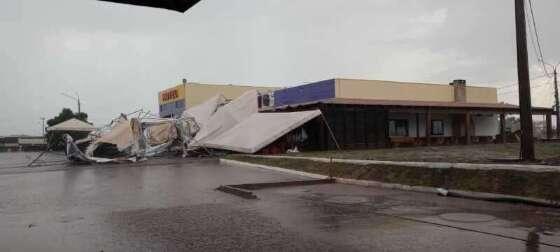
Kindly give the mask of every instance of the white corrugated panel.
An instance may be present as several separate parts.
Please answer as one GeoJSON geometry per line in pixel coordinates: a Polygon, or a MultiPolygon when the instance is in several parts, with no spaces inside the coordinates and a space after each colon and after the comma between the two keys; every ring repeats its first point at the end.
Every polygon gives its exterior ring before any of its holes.
{"type": "Polygon", "coordinates": [[[182,117],[185,118],[193,117],[199,126],[200,127],[204,127],[208,122],[213,114],[218,110],[219,106],[225,103],[225,99],[223,95],[218,94],[203,103],[188,109],[184,111],[182,117]]]}
{"type": "Polygon", "coordinates": [[[307,122],[321,115],[321,110],[315,110],[311,111],[278,113],[254,113],[244,120],[237,124],[232,128],[219,134],[212,135],[211,137],[205,139],[198,144],[210,148],[229,150],[244,153],[254,153],[265,147],[291,131],[301,126],[307,122]]]}
{"type": "MultiPolygon", "coordinates": [[[[258,94],[256,90],[252,90],[245,93],[238,98],[218,109],[207,121],[206,125],[202,125],[200,130],[195,137],[193,146],[197,146],[206,139],[212,139],[216,136],[232,128],[243,120],[258,112],[258,94]]],[[[194,120],[197,120],[196,116],[194,120]]]]}

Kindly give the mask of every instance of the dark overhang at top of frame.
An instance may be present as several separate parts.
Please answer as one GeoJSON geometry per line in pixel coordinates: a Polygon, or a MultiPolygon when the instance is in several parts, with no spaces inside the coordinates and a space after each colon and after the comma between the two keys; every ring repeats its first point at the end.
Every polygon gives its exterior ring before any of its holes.
{"type": "Polygon", "coordinates": [[[201,0],[97,0],[100,1],[111,2],[118,3],[150,7],[167,9],[176,11],[184,13],[185,12],[199,2],[201,0]]]}

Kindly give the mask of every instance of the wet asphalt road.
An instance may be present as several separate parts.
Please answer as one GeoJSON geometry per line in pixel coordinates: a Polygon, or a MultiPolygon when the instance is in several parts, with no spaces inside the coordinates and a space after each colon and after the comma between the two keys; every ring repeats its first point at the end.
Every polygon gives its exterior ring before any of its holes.
{"type": "Polygon", "coordinates": [[[18,162],[0,165],[0,251],[379,251],[528,251],[526,239],[539,239],[539,251],[560,251],[560,211],[550,209],[440,197],[426,194],[337,184],[275,188],[255,191],[260,200],[248,200],[214,190],[218,185],[293,180],[306,178],[266,170],[221,165],[215,160],[194,160],[160,159],[132,165],[68,166],[53,158],[38,167],[15,167],[18,162]]]}

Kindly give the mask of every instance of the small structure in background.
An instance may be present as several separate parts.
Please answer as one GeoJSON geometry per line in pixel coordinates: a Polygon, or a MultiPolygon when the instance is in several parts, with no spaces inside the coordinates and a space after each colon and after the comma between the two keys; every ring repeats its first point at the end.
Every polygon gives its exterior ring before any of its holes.
{"type": "Polygon", "coordinates": [[[38,136],[33,136],[22,135],[18,136],[12,136],[0,137],[0,151],[40,151],[46,149],[46,141],[44,137],[38,136]]]}
{"type": "Polygon", "coordinates": [[[65,140],[60,138],[60,136],[67,135],[73,138],[78,138],[80,139],[86,137],[91,132],[92,132],[98,129],[91,124],[88,123],[75,118],[72,118],[52,126],[51,126],[46,129],[49,134],[47,134],[48,138],[47,141],[50,149],[54,149],[58,150],[65,145],[60,146],[65,140]]]}
{"type": "Polygon", "coordinates": [[[47,128],[47,131],[61,131],[86,132],[91,132],[97,129],[97,128],[90,124],[82,121],[75,118],[73,118],[58,124],[52,126],[47,128]]]}

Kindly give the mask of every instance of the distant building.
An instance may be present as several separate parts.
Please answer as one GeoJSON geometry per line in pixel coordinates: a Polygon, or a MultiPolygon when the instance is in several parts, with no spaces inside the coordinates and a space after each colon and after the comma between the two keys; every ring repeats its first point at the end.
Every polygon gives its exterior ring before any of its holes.
{"type": "Polygon", "coordinates": [[[260,92],[266,93],[278,89],[273,87],[255,86],[233,85],[206,84],[187,82],[185,79],[184,83],[168,89],[159,92],[158,96],[159,110],[159,117],[169,117],[180,116],[185,109],[192,107],[201,103],[218,94],[222,94],[227,100],[232,100],[238,97],[247,91],[256,89],[260,92]]]}
{"type": "MultiPolygon", "coordinates": [[[[339,145],[345,149],[417,145],[469,144],[475,142],[492,142],[504,135],[505,127],[505,114],[519,114],[518,106],[498,102],[496,88],[467,86],[465,80],[456,80],[448,85],[371,80],[339,79],[332,79],[273,91],[267,94],[266,100],[270,103],[261,105],[261,111],[265,112],[319,109],[323,112],[329,127],[320,122],[307,126],[311,149],[334,149],[335,145],[328,130],[332,130],[339,145]]],[[[534,115],[545,115],[549,120],[553,111],[549,108],[533,108],[534,115]]]]}
{"type": "Polygon", "coordinates": [[[14,136],[0,137],[0,151],[27,151],[46,150],[46,141],[44,137],[36,136],[29,136],[24,135],[20,136],[14,136]]]}

